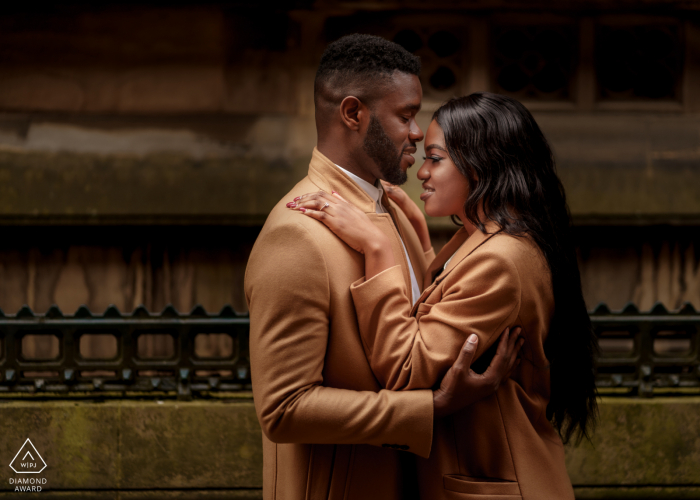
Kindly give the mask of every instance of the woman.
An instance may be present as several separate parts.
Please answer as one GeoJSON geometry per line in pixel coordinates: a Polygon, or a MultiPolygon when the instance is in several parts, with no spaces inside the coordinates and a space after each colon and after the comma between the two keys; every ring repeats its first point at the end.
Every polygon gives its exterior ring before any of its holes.
{"type": "Polygon", "coordinates": [[[324,223],[349,245],[365,255],[366,276],[350,287],[368,357],[376,377],[390,390],[406,390],[436,386],[452,364],[468,332],[475,332],[480,339],[476,356],[483,356],[506,326],[521,325],[525,343],[520,354],[523,361],[508,381],[500,386],[495,395],[436,422],[431,458],[417,461],[422,498],[520,499],[558,500],[575,498],[564,463],[563,442],[589,435],[597,413],[592,362],[597,346],[584,304],[563,187],[557,176],[550,148],[531,114],[515,99],[488,93],[478,93],[449,101],[436,111],[426,134],[426,161],[417,173],[425,188],[421,196],[428,216],[455,216],[463,225],[441,251],[429,269],[424,292],[413,308],[408,300],[401,272],[383,239],[362,214],[337,193],[305,195],[296,208],[324,223]]]}

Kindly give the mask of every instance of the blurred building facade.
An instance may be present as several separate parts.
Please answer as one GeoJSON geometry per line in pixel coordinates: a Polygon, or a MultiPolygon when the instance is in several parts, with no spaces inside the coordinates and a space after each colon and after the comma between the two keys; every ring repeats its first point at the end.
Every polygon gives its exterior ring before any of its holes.
{"type": "MultiPolygon", "coordinates": [[[[475,0],[470,2],[366,1],[229,2],[207,3],[174,1],[143,4],[120,2],[5,8],[0,15],[0,222],[4,232],[0,245],[0,309],[13,314],[24,304],[41,313],[54,303],[69,314],[82,304],[99,313],[112,303],[126,313],[141,304],[157,312],[170,303],[183,312],[198,304],[213,312],[227,304],[245,312],[242,284],[247,256],[271,206],[305,174],[315,140],[313,82],[316,66],[327,43],[351,32],[373,33],[396,41],[422,58],[424,102],[418,121],[425,129],[434,110],[448,97],[484,90],[512,95],[528,105],[553,146],[575,223],[585,295],[589,308],[604,300],[614,310],[631,301],[644,311],[659,300],[672,310],[687,301],[700,308],[700,6],[690,1],[580,1],[558,2],[475,0]]],[[[444,243],[454,229],[448,220],[431,220],[436,247],[444,243]]],[[[420,188],[413,168],[406,188],[416,199],[420,188]]]]}

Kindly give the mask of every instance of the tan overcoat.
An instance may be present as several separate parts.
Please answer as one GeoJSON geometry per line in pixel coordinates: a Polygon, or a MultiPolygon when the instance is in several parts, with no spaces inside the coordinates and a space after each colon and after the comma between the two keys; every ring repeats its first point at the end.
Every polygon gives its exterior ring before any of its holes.
{"type": "MultiPolygon", "coordinates": [[[[496,341],[505,327],[519,325],[526,340],[521,354],[523,360],[513,376],[493,395],[447,418],[436,421],[432,451],[429,459],[416,459],[422,499],[524,500],[574,500],[573,490],[565,467],[563,444],[545,416],[550,394],[549,365],[543,349],[554,307],[549,268],[539,248],[527,237],[518,238],[501,233],[493,235],[477,231],[471,236],[462,228],[442,250],[427,271],[422,296],[413,308],[406,298],[400,267],[391,268],[366,281],[360,279],[351,288],[363,338],[373,371],[383,386],[392,391],[431,387],[439,383],[456,358],[467,336],[475,332],[479,337],[478,357],[496,341]],[[432,283],[432,278],[453,253],[453,259],[432,283]]],[[[497,228],[490,224],[486,233],[493,233],[497,228]]]]}
{"type": "Polygon", "coordinates": [[[418,237],[403,213],[385,197],[382,202],[391,214],[375,214],[375,201],[315,148],[308,173],[272,210],[253,248],[246,270],[245,291],[250,313],[250,351],[254,402],[263,433],[263,495],[265,499],[294,500],[310,499],[389,500],[409,498],[412,492],[401,490],[412,479],[401,475],[401,461],[411,456],[402,449],[427,458],[431,449],[433,426],[433,404],[431,390],[397,392],[383,390],[372,372],[363,348],[349,286],[364,275],[364,258],[339,239],[323,224],[284,206],[296,196],[320,190],[336,190],[347,200],[364,210],[370,218],[390,239],[396,261],[402,263],[393,273],[410,290],[410,277],[400,237],[404,240],[419,284],[434,253],[424,254],[418,237]]]}

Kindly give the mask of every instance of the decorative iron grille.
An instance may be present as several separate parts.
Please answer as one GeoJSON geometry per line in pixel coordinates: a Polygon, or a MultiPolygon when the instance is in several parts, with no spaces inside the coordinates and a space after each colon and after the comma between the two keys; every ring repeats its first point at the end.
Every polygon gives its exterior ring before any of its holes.
{"type": "MultiPolygon", "coordinates": [[[[83,306],[73,316],[64,316],[55,305],[44,314],[34,314],[26,305],[15,315],[0,314],[0,395],[15,397],[26,395],[53,397],[69,396],[102,397],[176,397],[184,399],[251,390],[248,347],[249,319],[227,306],[218,314],[209,314],[199,305],[188,314],[180,314],[170,305],[159,314],[152,314],[141,306],[131,314],[122,314],[114,306],[96,316],[83,306]],[[200,339],[218,336],[219,349],[202,354],[200,339]],[[106,348],[90,354],[84,349],[87,339],[94,336],[106,348]],[[160,349],[143,349],[148,337],[159,340],[160,349]],[[30,340],[43,339],[42,348],[29,353],[30,340]]],[[[591,312],[591,320],[599,338],[601,351],[596,368],[596,380],[601,393],[631,396],[641,395],[699,393],[700,389],[700,315],[689,303],[676,312],[669,312],[659,303],[649,312],[640,312],[631,304],[616,313],[602,303],[591,312]]]]}
{"type": "Polygon", "coordinates": [[[420,78],[425,95],[441,101],[454,95],[461,95],[462,79],[468,55],[467,46],[468,33],[465,27],[463,16],[457,15],[443,17],[438,23],[440,27],[436,28],[436,18],[423,15],[406,15],[393,11],[379,12],[357,12],[353,16],[343,15],[329,17],[324,24],[324,35],[328,43],[345,35],[356,33],[366,33],[380,36],[392,40],[414,54],[421,58],[422,69],[420,78]]]}
{"type": "Polygon", "coordinates": [[[492,31],[493,47],[492,59],[494,84],[497,92],[505,93],[521,99],[558,100],[570,100],[573,96],[573,79],[578,61],[578,51],[577,28],[572,25],[553,25],[551,26],[495,26],[492,31]]]}
{"type": "Polygon", "coordinates": [[[459,76],[461,72],[464,42],[462,38],[456,34],[456,30],[445,29],[437,30],[425,27],[421,28],[414,27],[410,29],[404,29],[393,35],[393,41],[404,47],[408,51],[420,56],[423,68],[422,75],[423,85],[426,90],[439,96],[453,95],[458,94],[460,85],[459,76]]]}
{"type": "Polygon", "coordinates": [[[662,304],[658,303],[648,312],[640,313],[634,304],[629,304],[622,310],[613,314],[605,304],[598,305],[590,315],[598,337],[601,351],[598,359],[596,377],[600,392],[648,396],[660,393],[677,394],[700,392],[700,367],[699,344],[700,315],[690,304],[686,304],[676,312],[670,313],[662,304]]]}
{"type": "Polygon", "coordinates": [[[248,351],[249,319],[237,314],[228,305],[219,314],[208,314],[201,306],[197,306],[188,314],[182,315],[169,305],[159,314],[151,314],[142,306],[129,315],[122,314],[112,305],[101,315],[94,315],[83,306],[73,316],[64,316],[58,307],[53,306],[43,315],[34,314],[26,305],[14,316],[0,315],[0,341],[3,349],[0,358],[0,393],[28,393],[54,395],[63,393],[125,397],[136,397],[155,394],[185,398],[212,392],[251,390],[248,351]],[[102,351],[113,351],[106,355],[88,356],[81,345],[90,336],[97,336],[103,344],[113,344],[102,351]],[[221,337],[225,348],[208,355],[197,348],[200,338],[213,335],[221,337]],[[29,355],[28,340],[37,341],[44,349],[36,349],[29,355]],[[144,340],[157,340],[158,349],[147,349],[144,340]],[[51,353],[51,344],[52,340],[57,348],[51,353]]]}
{"type": "Polygon", "coordinates": [[[640,25],[638,26],[599,26],[596,35],[596,68],[600,98],[606,100],[663,99],[676,100],[680,98],[683,63],[683,47],[681,29],[679,25],[640,25]]]}

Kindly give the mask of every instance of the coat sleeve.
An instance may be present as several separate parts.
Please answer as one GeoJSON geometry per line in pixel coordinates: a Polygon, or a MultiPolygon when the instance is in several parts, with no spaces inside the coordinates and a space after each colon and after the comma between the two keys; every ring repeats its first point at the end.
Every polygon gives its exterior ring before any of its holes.
{"type": "Polygon", "coordinates": [[[366,281],[358,280],[351,288],[365,350],[373,371],[384,388],[398,390],[435,387],[455,361],[462,345],[472,332],[479,336],[479,344],[475,360],[498,339],[505,327],[512,326],[518,315],[521,289],[517,269],[511,261],[495,252],[481,250],[464,259],[445,279],[439,303],[420,303],[415,317],[411,316],[411,304],[407,300],[400,268],[392,267],[366,281]]]}
{"type": "Polygon", "coordinates": [[[256,411],[263,431],[271,441],[281,443],[390,445],[425,457],[429,456],[432,439],[433,407],[431,391],[388,392],[356,391],[323,386],[323,369],[329,331],[330,279],[323,254],[314,239],[302,225],[269,231],[257,242],[247,267],[245,285],[250,314],[250,349],[253,390],[256,411]]]}

